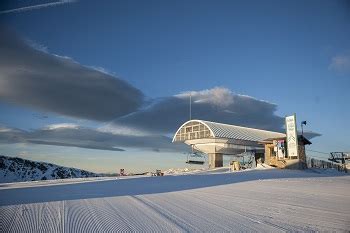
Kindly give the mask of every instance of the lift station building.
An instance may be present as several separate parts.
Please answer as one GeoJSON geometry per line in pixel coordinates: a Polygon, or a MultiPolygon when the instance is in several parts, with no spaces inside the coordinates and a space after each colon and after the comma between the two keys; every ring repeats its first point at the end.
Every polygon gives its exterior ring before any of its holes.
{"type": "Polygon", "coordinates": [[[298,166],[303,153],[305,154],[303,149],[305,144],[312,144],[305,138],[299,135],[297,145],[299,145],[300,153],[293,157],[289,156],[284,145],[287,145],[287,135],[283,133],[251,128],[225,124],[201,120],[190,120],[181,125],[173,137],[173,142],[182,142],[191,146],[194,150],[199,151],[208,155],[208,160],[209,168],[223,167],[223,155],[234,155],[238,156],[244,152],[251,152],[255,153],[255,156],[263,158],[264,161],[270,165],[283,168],[295,163],[298,166]]]}

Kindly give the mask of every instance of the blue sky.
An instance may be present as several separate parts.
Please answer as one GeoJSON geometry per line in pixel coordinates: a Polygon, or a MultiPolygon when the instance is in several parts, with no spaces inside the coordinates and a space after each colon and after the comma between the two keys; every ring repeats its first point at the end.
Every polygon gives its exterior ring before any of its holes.
{"type": "MultiPolygon", "coordinates": [[[[238,94],[247,95],[276,105],[276,111],[270,114],[281,117],[296,112],[298,121],[308,120],[307,129],[321,133],[320,137],[314,138],[310,149],[324,152],[335,151],[349,151],[348,124],[350,92],[350,4],[346,1],[105,1],[88,0],[10,12],[5,11],[50,2],[46,1],[9,1],[0,7],[0,22],[34,47],[43,51],[47,54],[67,57],[85,67],[92,67],[126,82],[135,94],[139,89],[145,102],[134,111],[148,107],[147,103],[159,103],[172,96],[189,91],[199,92],[217,87],[230,91],[232,95],[238,94]]],[[[129,127],[133,127],[133,121],[107,117],[101,120],[101,116],[84,116],[61,109],[40,107],[22,100],[11,101],[13,97],[0,99],[0,123],[4,127],[33,131],[55,124],[69,123],[96,129],[112,124],[120,124],[114,132],[120,130],[121,123],[127,122],[129,127]]],[[[125,166],[132,170],[136,161],[148,161],[161,156],[162,152],[144,151],[136,145],[122,152],[82,149],[69,147],[25,144],[1,144],[2,153],[11,155],[22,154],[33,159],[42,154],[42,160],[53,161],[57,158],[57,150],[62,150],[62,155],[75,154],[74,158],[64,158],[64,165],[80,166],[78,161],[87,156],[101,158],[107,154],[112,158],[127,157],[125,166]]],[[[108,162],[86,163],[85,168],[102,170],[108,162]]],[[[170,163],[184,155],[177,152],[163,152],[170,163]]],[[[213,115],[209,120],[221,120],[213,115]]],[[[150,167],[164,166],[163,162],[150,167]]],[[[118,161],[118,166],[124,166],[123,161],[118,161]]],[[[161,134],[172,135],[168,130],[161,134]]]]}

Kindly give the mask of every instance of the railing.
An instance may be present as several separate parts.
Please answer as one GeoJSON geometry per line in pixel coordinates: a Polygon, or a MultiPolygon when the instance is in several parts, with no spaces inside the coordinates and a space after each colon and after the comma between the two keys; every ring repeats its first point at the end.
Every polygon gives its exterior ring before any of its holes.
{"type": "Polygon", "coordinates": [[[330,168],[335,169],[339,171],[347,173],[348,171],[346,164],[340,164],[315,158],[307,156],[306,158],[306,162],[307,168],[318,168],[325,169],[330,168]]]}

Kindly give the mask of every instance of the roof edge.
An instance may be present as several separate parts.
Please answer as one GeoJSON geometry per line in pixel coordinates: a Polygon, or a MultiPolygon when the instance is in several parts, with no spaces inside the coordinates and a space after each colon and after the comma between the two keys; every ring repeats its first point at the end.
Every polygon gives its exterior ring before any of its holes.
{"type": "Polygon", "coordinates": [[[198,120],[204,123],[206,122],[211,123],[223,125],[228,126],[232,126],[246,129],[250,129],[255,130],[268,132],[281,134],[285,134],[286,133],[273,131],[268,130],[260,129],[248,127],[243,126],[235,125],[228,124],[215,122],[202,120],[198,120]]]}
{"type": "Polygon", "coordinates": [[[173,137],[172,142],[173,143],[177,134],[182,127],[188,123],[193,122],[197,122],[201,123],[206,126],[209,130],[212,136],[215,137],[214,133],[211,128],[207,125],[205,121],[196,119],[191,120],[187,121],[180,126],[176,132],[173,137]]]}

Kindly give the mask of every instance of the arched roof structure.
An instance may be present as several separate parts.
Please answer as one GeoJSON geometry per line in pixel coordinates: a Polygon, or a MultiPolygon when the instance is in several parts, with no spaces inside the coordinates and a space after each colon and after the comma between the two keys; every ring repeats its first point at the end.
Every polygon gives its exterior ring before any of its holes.
{"type": "Polygon", "coordinates": [[[257,142],[272,138],[282,138],[287,136],[283,133],[251,128],[225,124],[207,121],[201,120],[191,120],[184,123],[177,131],[173,138],[173,142],[183,142],[188,140],[203,139],[230,139],[242,141],[257,142]]]}

